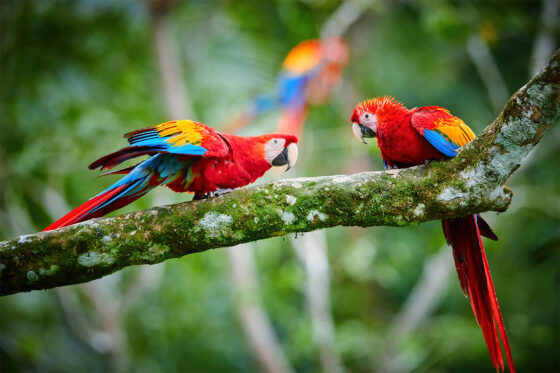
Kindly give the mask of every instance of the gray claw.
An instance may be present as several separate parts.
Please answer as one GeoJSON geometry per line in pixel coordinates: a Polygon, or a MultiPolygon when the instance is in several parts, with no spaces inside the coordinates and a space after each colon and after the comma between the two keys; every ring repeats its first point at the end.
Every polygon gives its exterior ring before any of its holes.
{"type": "Polygon", "coordinates": [[[234,190],[230,188],[224,189],[218,188],[216,191],[212,192],[209,193],[209,196],[212,197],[216,197],[229,193],[233,191],[234,190]]]}

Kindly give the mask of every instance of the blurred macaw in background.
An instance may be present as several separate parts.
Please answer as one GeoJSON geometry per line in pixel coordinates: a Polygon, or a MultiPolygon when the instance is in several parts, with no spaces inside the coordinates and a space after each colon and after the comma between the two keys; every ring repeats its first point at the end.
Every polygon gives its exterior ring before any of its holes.
{"type": "Polygon", "coordinates": [[[176,192],[193,192],[195,200],[221,194],[233,189],[252,183],[273,166],[287,165],[289,170],[296,162],[298,154],[297,139],[294,135],[271,134],[249,137],[244,137],[220,133],[203,124],[189,120],[180,120],[163,123],[158,125],[137,130],[124,135],[130,145],[107,155],[92,163],[88,168],[93,169],[109,170],[127,160],[146,155],[151,157],[133,166],[104,174],[127,174],[123,178],[43,230],[50,230],[62,227],[107,214],[131,203],[158,185],[164,185],[176,192]]]}
{"type": "Polygon", "coordinates": [[[278,77],[275,92],[270,95],[261,95],[256,97],[247,111],[227,126],[227,132],[234,133],[241,129],[256,118],[276,108],[282,108],[282,113],[277,130],[282,133],[288,133],[300,137],[305,119],[308,105],[323,104],[328,101],[333,90],[340,80],[342,72],[348,62],[349,56],[348,44],[341,36],[333,36],[323,40],[312,39],[302,42],[291,49],[284,61],[278,77]]]}
{"type": "MultiPolygon", "coordinates": [[[[445,108],[434,106],[415,108],[409,110],[393,98],[385,96],[364,101],[356,106],[351,117],[353,134],[365,144],[364,138],[376,138],[386,170],[423,164],[427,161],[456,156],[460,148],[476,137],[472,130],[460,119],[454,116],[445,108]]],[[[469,297],[475,317],[482,330],[492,361],[497,370],[504,371],[504,365],[498,331],[504,345],[510,371],[515,372],[512,356],[491,276],[488,263],[481,240],[481,235],[497,241],[496,236],[487,223],[478,215],[469,215],[464,217],[445,220],[441,221],[447,242],[452,246],[458,276],[463,292],[469,297]]]]}

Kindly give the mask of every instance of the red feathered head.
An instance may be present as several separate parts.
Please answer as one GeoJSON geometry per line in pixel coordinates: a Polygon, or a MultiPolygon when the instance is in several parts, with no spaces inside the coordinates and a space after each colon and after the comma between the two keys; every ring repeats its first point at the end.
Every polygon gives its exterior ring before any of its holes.
{"type": "Polygon", "coordinates": [[[370,99],[358,104],[354,109],[352,116],[351,115],[352,128],[354,136],[366,144],[364,138],[371,138],[376,137],[379,123],[387,113],[392,112],[406,110],[406,108],[399,102],[392,97],[388,96],[383,96],[370,99]]]}

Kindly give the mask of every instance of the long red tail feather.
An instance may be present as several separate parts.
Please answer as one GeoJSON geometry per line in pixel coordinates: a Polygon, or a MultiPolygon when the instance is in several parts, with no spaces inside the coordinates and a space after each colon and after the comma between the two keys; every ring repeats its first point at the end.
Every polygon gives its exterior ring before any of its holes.
{"type": "Polygon", "coordinates": [[[130,184],[125,184],[105,192],[87,201],[47,227],[43,231],[53,230],[59,228],[104,215],[121,207],[130,203],[141,196],[141,195],[126,198],[118,199],[108,205],[93,212],[91,211],[118,195],[122,191],[127,188],[130,184]]]}
{"type": "Polygon", "coordinates": [[[515,373],[515,369],[509,343],[503,322],[491,276],[489,267],[482,243],[476,217],[474,214],[466,217],[442,221],[444,233],[448,243],[452,246],[457,272],[461,286],[465,294],[469,297],[475,317],[482,330],[493,364],[498,371],[504,371],[504,364],[499,335],[504,345],[510,371],[515,373]]]}

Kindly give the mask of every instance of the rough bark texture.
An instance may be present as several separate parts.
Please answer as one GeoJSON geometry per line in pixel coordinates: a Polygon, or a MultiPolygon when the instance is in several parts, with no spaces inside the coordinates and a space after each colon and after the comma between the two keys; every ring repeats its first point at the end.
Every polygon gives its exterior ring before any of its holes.
{"type": "Polygon", "coordinates": [[[512,191],[503,185],[511,174],[518,168],[522,160],[540,140],[560,111],[560,51],[556,51],[544,70],[512,96],[497,119],[475,140],[467,145],[456,158],[423,166],[402,170],[394,178],[382,172],[367,172],[359,174],[285,180],[244,188],[218,198],[155,208],[111,218],[97,219],[54,231],[22,236],[0,243],[0,295],[85,282],[104,276],[130,265],[155,263],[193,253],[296,232],[304,232],[341,225],[366,227],[380,225],[403,226],[438,219],[449,218],[487,211],[505,211],[512,199],[512,191]]]}

